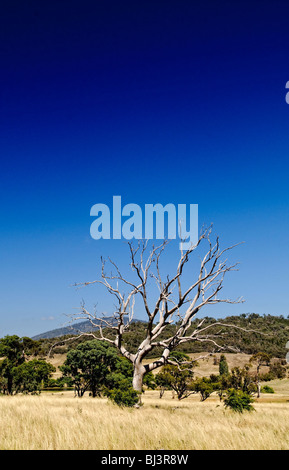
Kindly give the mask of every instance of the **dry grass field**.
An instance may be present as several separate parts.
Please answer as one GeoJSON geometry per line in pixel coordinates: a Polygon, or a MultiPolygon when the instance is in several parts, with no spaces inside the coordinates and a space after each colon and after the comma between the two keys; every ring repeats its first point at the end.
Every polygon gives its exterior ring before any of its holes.
{"type": "Polygon", "coordinates": [[[216,396],[212,396],[206,401],[201,403],[198,394],[180,402],[172,398],[170,392],[166,392],[161,400],[156,391],[146,391],[143,397],[143,406],[139,409],[122,409],[102,398],[93,399],[87,395],[82,398],[74,398],[73,392],[43,393],[39,396],[0,396],[0,450],[7,450],[195,450],[289,450],[289,380],[285,379],[271,383],[276,393],[272,395],[263,395],[254,405],[256,411],[239,414],[226,409],[216,396]]]}
{"type": "MultiPolygon", "coordinates": [[[[88,394],[81,398],[74,397],[73,391],[55,392],[44,392],[39,396],[0,396],[0,450],[7,450],[230,450],[289,450],[289,379],[270,381],[270,386],[274,388],[275,394],[263,394],[254,404],[255,412],[239,414],[226,409],[218,397],[213,395],[203,403],[198,395],[193,395],[187,399],[180,401],[172,397],[172,393],[167,391],[161,400],[157,391],[146,391],[142,396],[143,406],[138,409],[122,409],[103,398],[91,398],[88,394]]],[[[218,373],[218,366],[212,356],[200,361],[195,371],[195,376],[207,376],[218,373]]],[[[226,354],[229,367],[242,366],[249,361],[250,356],[242,354],[226,354]]],[[[61,375],[58,369],[65,359],[66,355],[56,355],[49,360],[57,367],[55,377],[61,375]]]]}

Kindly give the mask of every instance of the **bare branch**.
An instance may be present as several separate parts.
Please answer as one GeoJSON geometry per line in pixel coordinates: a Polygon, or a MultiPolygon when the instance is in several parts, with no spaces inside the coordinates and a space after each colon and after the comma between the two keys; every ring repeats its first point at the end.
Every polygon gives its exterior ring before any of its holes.
{"type": "MultiPolygon", "coordinates": [[[[228,264],[228,259],[223,259],[224,255],[240,244],[233,245],[221,250],[218,236],[213,244],[211,241],[212,225],[202,231],[196,244],[185,251],[181,251],[174,274],[163,278],[160,264],[162,255],[169,241],[164,240],[160,245],[154,246],[149,250],[148,241],[139,241],[135,247],[132,242],[128,243],[130,255],[130,266],[135,279],[131,280],[124,276],[116,263],[108,258],[109,263],[113,271],[108,275],[105,270],[105,262],[101,259],[101,279],[80,284],[75,284],[76,287],[94,284],[104,286],[110,294],[116,297],[117,301],[113,316],[109,318],[100,318],[94,314],[90,314],[83,306],[78,318],[88,319],[93,327],[98,326],[101,339],[114,344],[124,356],[131,360],[139,375],[163,365],[169,361],[169,353],[179,345],[188,341],[197,341],[203,343],[208,342],[217,349],[224,349],[216,342],[216,337],[221,335],[209,333],[211,328],[217,324],[204,325],[203,319],[191,334],[189,330],[192,323],[198,313],[203,307],[220,303],[237,304],[244,301],[241,297],[235,300],[220,297],[225,277],[229,272],[238,270],[238,263],[228,264]],[[146,335],[140,344],[136,355],[129,352],[124,345],[123,335],[133,320],[136,295],[141,299],[141,303],[147,316],[146,335]],[[208,247],[200,262],[198,273],[192,277],[192,273],[188,271],[186,275],[191,277],[189,286],[184,287],[185,269],[194,252],[201,243],[207,243],[208,247]],[[142,359],[156,347],[161,347],[163,351],[160,358],[147,365],[142,367],[142,359]],[[175,331],[170,337],[165,339],[161,337],[169,324],[175,324],[175,331]],[[158,288],[153,291],[148,284],[151,278],[158,288]],[[107,337],[106,332],[109,328],[114,334],[114,340],[107,337]]],[[[238,328],[237,326],[218,323],[222,327],[238,328]]]]}

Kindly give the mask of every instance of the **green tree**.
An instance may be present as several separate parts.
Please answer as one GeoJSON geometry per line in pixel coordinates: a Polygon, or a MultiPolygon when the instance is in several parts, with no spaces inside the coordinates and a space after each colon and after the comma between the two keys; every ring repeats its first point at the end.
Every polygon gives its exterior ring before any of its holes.
{"type": "Polygon", "coordinates": [[[56,370],[54,366],[44,360],[34,359],[23,363],[17,366],[13,369],[13,373],[14,385],[15,393],[23,392],[24,393],[35,393],[40,392],[41,388],[47,386],[49,380],[52,374],[56,370]]]}
{"type": "Polygon", "coordinates": [[[14,383],[13,383],[15,368],[25,362],[25,357],[23,344],[20,338],[16,335],[9,336],[8,335],[0,339],[0,357],[4,358],[0,361],[0,374],[2,377],[2,392],[10,395],[13,394],[13,389],[14,383]]]}
{"type": "Polygon", "coordinates": [[[0,362],[0,385],[2,392],[11,395],[18,392],[33,393],[40,390],[43,385],[47,382],[55,368],[44,360],[35,359],[27,360],[28,356],[35,355],[39,348],[39,344],[29,338],[25,337],[21,338],[16,335],[8,335],[0,340],[0,356],[2,359],[0,362]]]}
{"type": "Polygon", "coordinates": [[[66,387],[73,387],[73,381],[71,377],[66,377],[62,376],[55,379],[53,378],[49,378],[45,387],[48,388],[62,389],[66,387]]]}
{"type": "Polygon", "coordinates": [[[116,388],[125,380],[130,378],[130,385],[133,371],[131,363],[124,358],[119,356],[115,348],[104,342],[96,340],[91,340],[79,344],[75,349],[71,349],[67,354],[67,357],[63,365],[60,368],[64,376],[72,377],[74,388],[78,396],[82,396],[88,389],[94,397],[99,396],[106,389],[111,389],[116,388]]]}
{"type": "Polygon", "coordinates": [[[230,374],[229,373],[229,369],[227,361],[225,355],[222,354],[220,357],[219,366],[219,375],[221,376],[230,374]]]}
{"type": "Polygon", "coordinates": [[[246,363],[243,368],[237,367],[233,368],[229,377],[229,381],[228,382],[229,388],[233,388],[237,390],[240,390],[246,393],[252,393],[256,392],[256,387],[254,375],[250,373],[250,369],[251,365],[246,363]]]}
{"type": "Polygon", "coordinates": [[[278,361],[271,361],[269,367],[269,374],[273,379],[277,378],[278,379],[282,379],[286,377],[286,367],[283,365],[281,360],[276,360],[278,361]]]}
{"type": "Polygon", "coordinates": [[[205,401],[213,392],[215,389],[213,382],[208,378],[207,377],[203,377],[198,379],[193,383],[191,388],[196,392],[200,393],[201,397],[201,401],[205,401]]]}
{"type": "MultiPolygon", "coordinates": [[[[164,366],[160,372],[156,376],[156,383],[160,386],[163,391],[166,389],[171,389],[175,391],[179,400],[186,398],[192,393],[191,386],[193,378],[193,367],[195,367],[196,363],[191,361],[187,364],[178,360],[178,365],[170,364],[164,366]]],[[[181,354],[177,357],[183,359],[189,359],[187,355],[181,354]]]]}
{"type": "Polygon", "coordinates": [[[172,377],[170,373],[170,370],[166,368],[166,366],[165,365],[160,372],[156,374],[155,379],[156,384],[160,391],[160,398],[162,398],[166,390],[172,390],[171,381],[172,381],[172,377]]]}
{"type": "Polygon", "coordinates": [[[221,401],[228,388],[229,389],[231,385],[231,378],[230,374],[227,375],[223,375],[218,377],[218,380],[216,386],[215,385],[216,391],[221,401]]]}

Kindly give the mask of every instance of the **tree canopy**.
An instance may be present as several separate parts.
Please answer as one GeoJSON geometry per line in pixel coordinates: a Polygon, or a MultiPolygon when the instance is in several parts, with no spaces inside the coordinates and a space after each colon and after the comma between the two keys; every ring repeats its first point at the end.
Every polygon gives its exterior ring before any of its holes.
{"type": "Polygon", "coordinates": [[[41,387],[45,385],[53,372],[55,371],[55,367],[48,363],[43,359],[31,359],[30,355],[37,350],[37,344],[29,338],[21,338],[16,335],[8,335],[0,340],[0,389],[2,392],[10,395],[21,392],[28,393],[35,393],[40,391],[41,387]]]}

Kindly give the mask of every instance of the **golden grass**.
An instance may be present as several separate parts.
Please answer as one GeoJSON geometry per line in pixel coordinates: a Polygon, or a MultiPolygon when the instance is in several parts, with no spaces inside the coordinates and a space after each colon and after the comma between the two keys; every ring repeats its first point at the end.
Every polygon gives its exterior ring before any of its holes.
{"type": "Polygon", "coordinates": [[[147,391],[143,396],[144,406],[139,409],[122,409],[104,399],[94,399],[88,396],[81,398],[74,398],[72,392],[56,393],[44,393],[39,396],[0,396],[0,450],[161,450],[189,450],[193,449],[226,450],[289,450],[289,404],[283,394],[277,396],[283,397],[283,402],[269,403],[262,399],[254,405],[257,411],[251,413],[237,414],[225,409],[215,396],[202,403],[197,395],[180,402],[172,398],[169,392],[160,400],[157,392],[147,391]]]}

